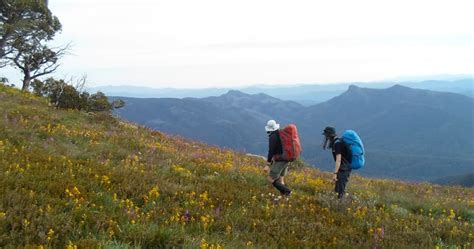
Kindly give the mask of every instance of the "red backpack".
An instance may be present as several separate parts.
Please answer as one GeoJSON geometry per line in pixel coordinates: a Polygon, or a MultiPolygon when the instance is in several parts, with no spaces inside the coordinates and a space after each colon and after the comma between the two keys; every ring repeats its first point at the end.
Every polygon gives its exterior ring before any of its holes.
{"type": "Polygon", "coordinates": [[[300,155],[302,150],[301,147],[300,141],[297,130],[296,125],[292,124],[290,124],[280,131],[279,129],[279,133],[281,141],[283,154],[279,155],[274,155],[273,159],[276,160],[293,161],[299,158],[300,155]]]}

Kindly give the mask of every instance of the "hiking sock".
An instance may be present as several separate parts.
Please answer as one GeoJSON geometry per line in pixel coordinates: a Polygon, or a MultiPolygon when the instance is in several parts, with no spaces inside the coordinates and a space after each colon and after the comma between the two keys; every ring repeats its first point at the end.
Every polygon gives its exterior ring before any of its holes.
{"type": "Polygon", "coordinates": [[[291,193],[291,191],[288,187],[284,185],[277,179],[278,180],[276,180],[271,184],[278,190],[279,190],[282,195],[286,195],[291,193]]]}

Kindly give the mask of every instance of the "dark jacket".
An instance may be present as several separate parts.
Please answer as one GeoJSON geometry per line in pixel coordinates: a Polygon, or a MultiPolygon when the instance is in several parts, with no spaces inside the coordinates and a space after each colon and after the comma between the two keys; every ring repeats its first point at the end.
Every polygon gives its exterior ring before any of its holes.
{"type": "Polygon", "coordinates": [[[282,154],[283,153],[280,136],[278,130],[270,133],[269,138],[269,147],[267,159],[267,162],[271,162],[274,155],[282,154]]]}

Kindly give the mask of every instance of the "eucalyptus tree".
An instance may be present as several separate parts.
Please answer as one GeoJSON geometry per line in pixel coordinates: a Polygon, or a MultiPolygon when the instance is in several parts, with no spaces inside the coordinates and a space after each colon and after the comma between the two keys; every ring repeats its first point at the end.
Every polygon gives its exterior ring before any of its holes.
{"type": "Polygon", "coordinates": [[[24,74],[22,90],[28,90],[33,79],[54,72],[58,67],[58,59],[67,52],[68,45],[56,48],[52,48],[48,44],[61,29],[62,27],[58,18],[52,14],[48,7],[47,0],[0,0],[0,59],[3,65],[10,65],[19,69],[24,74]]]}

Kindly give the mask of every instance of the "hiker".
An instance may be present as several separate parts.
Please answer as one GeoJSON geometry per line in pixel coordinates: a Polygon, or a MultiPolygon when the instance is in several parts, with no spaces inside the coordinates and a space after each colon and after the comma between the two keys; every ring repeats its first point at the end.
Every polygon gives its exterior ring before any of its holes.
{"type": "Polygon", "coordinates": [[[333,180],[335,183],[335,190],[338,194],[338,199],[342,199],[344,195],[346,186],[348,182],[350,175],[351,171],[350,162],[351,161],[349,153],[345,145],[337,135],[334,127],[329,126],[324,129],[323,134],[325,136],[323,144],[323,149],[331,148],[332,150],[333,157],[335,161],[335,169],[333,173],[333,180]]]}
{"type": "Polygon", "coordinates": [[[283,155],[283,150],[281,140],[279,132],[280,126],[275,120],[269,120],[266,124],[265,129],[269,137],[269,147],[267,159],[267,164],[263,170],[268,173],[267,179],[276,189],[280,191],[281,195],[286,196],[291,195],[291,190],[286,186],[284,182],[284,178],[288,172],[288,160],[279,159],[278,155],[283,155]]]}

